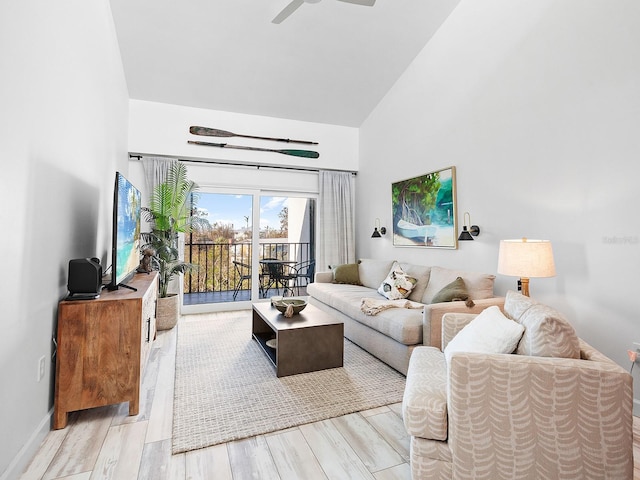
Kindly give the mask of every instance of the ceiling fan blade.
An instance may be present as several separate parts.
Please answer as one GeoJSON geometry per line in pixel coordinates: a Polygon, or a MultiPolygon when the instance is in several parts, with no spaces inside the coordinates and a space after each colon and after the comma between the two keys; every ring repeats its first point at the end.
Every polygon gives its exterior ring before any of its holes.
{"type": "Polygon", "coordinates": [[[272,23],[279,24],[283,21],[302,5],[304,2],[304,0],[293,0],[272,20],[272,23]]]}
{"type": "Polygon", "coordinates": [[[348,3],[350,3],[365,6],[374,6],[376,0],[339,0],[348,3]]]}

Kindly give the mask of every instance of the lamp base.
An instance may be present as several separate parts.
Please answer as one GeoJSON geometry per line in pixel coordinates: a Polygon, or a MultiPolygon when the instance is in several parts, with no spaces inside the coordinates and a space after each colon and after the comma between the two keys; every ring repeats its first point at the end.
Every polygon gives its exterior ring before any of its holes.
{"type": "Polygon", "coordinates": [[[521,277],[518,283],[521,291],[522,295],[529,297],[529,278],[525,277],[521,277]]]}

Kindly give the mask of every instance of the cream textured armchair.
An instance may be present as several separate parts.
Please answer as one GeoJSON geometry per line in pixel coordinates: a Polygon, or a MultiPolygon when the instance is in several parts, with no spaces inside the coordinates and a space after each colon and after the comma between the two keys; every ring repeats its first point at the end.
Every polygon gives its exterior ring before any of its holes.
{"type": "MultiPolygon", "coordinates": [[[[577,337],[568,323],[555,311],[514,292],[508,292],[504,308],[506,315],[525,326],[525,332],[518,345],[517,354],[467,353],[452,353],[448,366],[444,353],[433,347],[420,347],[414,350],[410,362],[403,405],[403,416],[407,430],[411,436],[411,466],[413,479],[592,479],[633,479],[632,378],[626,371],[577,337]],[[561,352],[566,358],[550,356],[561,352]]],[[[443,316],[443,347],[473,319],[475,315],[450,313],[443,316]]]]}

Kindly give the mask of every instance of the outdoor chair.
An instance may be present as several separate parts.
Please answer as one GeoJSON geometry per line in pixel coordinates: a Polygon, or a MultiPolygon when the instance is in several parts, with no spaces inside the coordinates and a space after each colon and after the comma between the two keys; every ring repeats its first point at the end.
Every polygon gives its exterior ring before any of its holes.
{"type": "Polygon", "coordinates": [[[273,283],[270,273],[269,264],[265,262],[273,261],[278,259],[272,258],[265,258],[260,260],[260,272],[259,276],[261,292],[261,297],[266,299],[268,290],[270,289],[273,283]]]}
{"type": "Polygon", "coordinates": [[[285,297],[288,291],[293,297],[294,293],[291,283],[296,281],[296,271],[287,261],[270,258],[261,260],[263,267],[263,273],[262,277],[266,279],[266,285],[264,288],[265,297],[269,289],[273,288],[277,290],[279,294],[281,287],[285,297]]]}
{"type": "Polygon", "coordinates": [[[315,260],[309,260],[296,264],[293,268],[295,271],[295,283],[294,285],[297,291],[297,294],[300,295],[300,288],[306,286],[313,281],[315,273],[315,260]]]}
{"type": "Polygon", "coordinates": [[[251,266],[237,261],[233,261],[234,266],[237,274],[237,281],[234,289],[233,296],[234,302],[237,296],[243,285],[243,282],[248,281],[250,286],[252,277],[251,270],[251,266]]]}

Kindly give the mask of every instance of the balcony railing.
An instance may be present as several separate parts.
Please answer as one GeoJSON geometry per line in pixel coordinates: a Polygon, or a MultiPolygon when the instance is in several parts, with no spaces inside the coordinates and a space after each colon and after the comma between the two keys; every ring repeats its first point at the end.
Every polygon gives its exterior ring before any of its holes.
{"type": "MultiPolygon", "coordinates": [[[[251,279],[241,280],[240,275],[232,262],[237,261],[250,266],[252,261],[252,243],[185,243],[185,261],[193,264],[198,267],[184,276],[184,295],[197,294],[209,294],[206,301],[225,301],[230,298],[233,302],[232,295],[238,285],[240,292],[236,296],[235,300],[250,299],[251,279]]],[[[275,259],[288,261],[303,262],[312,260],[310,243],[263,242],[259,244],[259,259],[275,259]]],[[[264,292],[260,292],[260,297],[265,298],[264,292]]],[[[188,303],[199,303],[192,301],[188,303]]]]}

